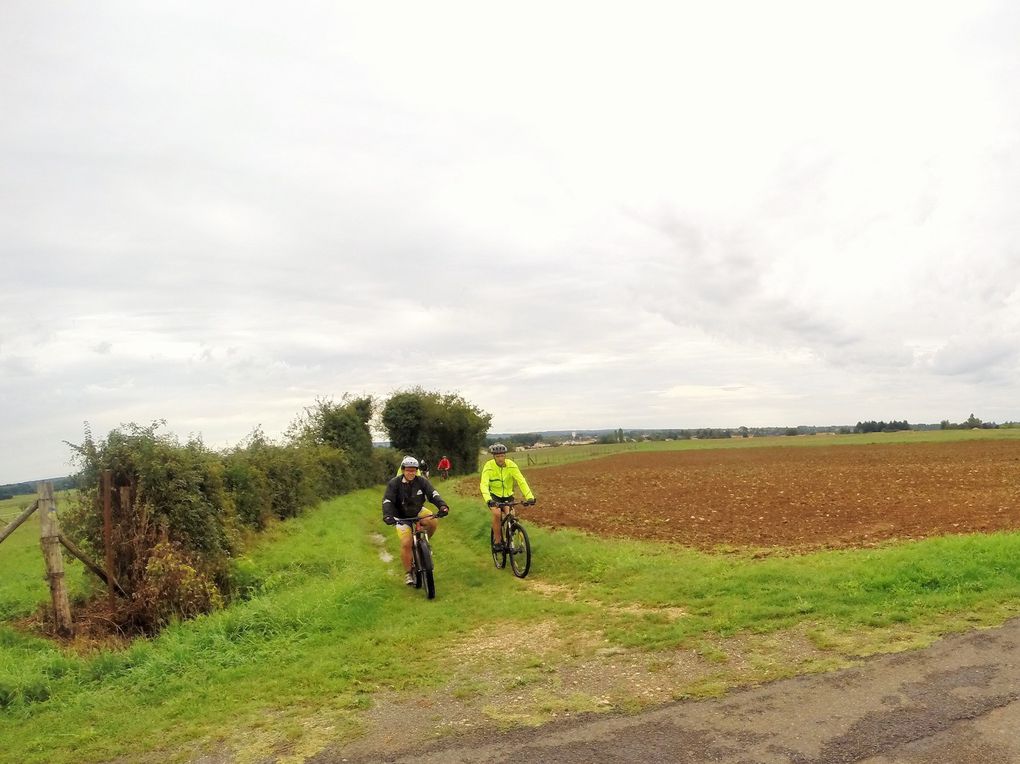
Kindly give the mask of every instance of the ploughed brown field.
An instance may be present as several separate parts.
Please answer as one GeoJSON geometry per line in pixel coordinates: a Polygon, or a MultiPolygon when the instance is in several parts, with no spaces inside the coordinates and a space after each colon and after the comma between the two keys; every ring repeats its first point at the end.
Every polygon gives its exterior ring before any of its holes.
{"type": "Polygon", "coordinates": [[[783,547],[798,551],[869,546],[892,540],[918,539],[949,534],[1020,530],[1020,441],[966,441],[962,442],[818,447],[758,447],[620,454],[592,461],[525,471],[540,503],[521,514],[532,522],[549,527],[579,527],[616,536],[669,541],[704,550],[726,547],[783,547]]]}

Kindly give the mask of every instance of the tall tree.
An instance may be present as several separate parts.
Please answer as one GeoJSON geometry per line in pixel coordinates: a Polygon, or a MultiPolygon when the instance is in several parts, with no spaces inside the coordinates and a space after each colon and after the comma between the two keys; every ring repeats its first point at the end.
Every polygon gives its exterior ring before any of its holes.
{"type": "Polygon", "coordinates": [[[359,485],[370,485],[373,478],[372,462],[373,448],[370,426],[374,403],[371,397],[355,398],[346,393],[339,404],[329,399],[317,399],[314,405],[305,409],[304,414],[290,426],[288,435],[293,442],[300,445],[320,445],[333,447],[343,452],[349,461],[359,485]]]}
{"type": "Polygon", "coordinates": [[[381,420],[393,447],[405,453],[427,459],[434,465],[443,454],[450,458],[456,473],[476,472],[479,449],[484,442],[491,420],[491,415],[482,411],[457,394],[445,394],[416,387],[392,395],[383,406],[381,420]]]}

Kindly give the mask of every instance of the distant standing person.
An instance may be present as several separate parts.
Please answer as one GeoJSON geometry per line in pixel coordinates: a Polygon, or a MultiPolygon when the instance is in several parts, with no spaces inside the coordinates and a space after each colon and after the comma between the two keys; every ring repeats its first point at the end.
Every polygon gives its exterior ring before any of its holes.
{"type": "Polygon", "coordinates": [[[536,499],[519,468],[515,462],[507,458],[507,447],[497,442],[488,449],[494,457],[485,463],[481,472],[480,490],[483,497],[491,511],[492,531],[494,542],[493,550],[497,552],[503,551],[503,544],[501,524],[501,512],[497,505],[501,502],[513,501],[515,484],[520,487],[525,504],[534,505],[536,499]]]}
{"type": "MultiPolygon", "coordinates": [[[[386,524],[395,526],[401,545],[401,558],[406,572],[405,583],[413,586],[415,582],[412,571],[411,546],[412,539],[411,526],[404,524],[397,524],[396,518],[404,519],[418,517],[428,513],[424,508],[425,501],[429,501],[437,507],[436,516],[443,517],[449,513],[449,507],[429,481],[419,474],[419,462],[413,456],[405,456],[401,464],[401,474],[391,479],[387,484],[382,503],[383,520],[386,524]]],[[[424,517],[420,522],[430,537],[434,535],[438,525],[437,517],[424,517]]]]}
{"type": "Polygon", "coordinates": [[[437,465],[438,470],[439,469],[441,478],[444,480],[448,478],[451,467],[451,463],[447,456],[443,455],[437,465]]]}

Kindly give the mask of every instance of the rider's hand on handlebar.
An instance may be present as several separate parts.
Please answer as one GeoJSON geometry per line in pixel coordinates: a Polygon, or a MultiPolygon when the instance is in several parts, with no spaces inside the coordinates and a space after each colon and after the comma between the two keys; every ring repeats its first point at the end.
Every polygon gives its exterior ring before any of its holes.
{"type": "Polygon", "coordinates": [[[395,517],[387,516],[383,518],[385,524],[390,525],[396,525],[397,521],[395,517]]]}
{"type": "Polygon", "coordinates": [[[444,505],[438,508],[437,517],[446,517],[449,513],[449,507],[444,505]]]}
{"type": "Polygon", "coordinates": [[[498,502],[494,500],[489,500],[487,503],[488,507],[493,508],[495,508],[498,504],[498,502]]]}
{"type": "Polygon", "coordinates": [[[537,498],[534,497],[532,498],[524,501],[523,504],[529,506],[535,505],[537,498]]]}

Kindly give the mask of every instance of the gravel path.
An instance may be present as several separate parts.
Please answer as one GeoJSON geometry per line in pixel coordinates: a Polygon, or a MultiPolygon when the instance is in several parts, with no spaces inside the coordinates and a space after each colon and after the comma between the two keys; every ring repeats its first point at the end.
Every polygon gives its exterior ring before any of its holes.
{"type": "Polygon", "coordinates": [[[737,692],[720,699],[674,703],[631,716],[596,716],[504,733],[477,734],[409,748],[397,752],[327,751],[310,760],[322,764],[381,762],[435,764],[514,762],[518,764],[611,764],[617,762],[710,762],[718,764],[846,764],[1006,764],[1020,761],[1020,619],[1013,619],[1001,627],[951,636],[926,649],[871,658],[855,668],[785,680],[737,692]]]}

